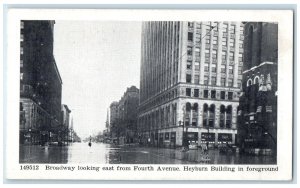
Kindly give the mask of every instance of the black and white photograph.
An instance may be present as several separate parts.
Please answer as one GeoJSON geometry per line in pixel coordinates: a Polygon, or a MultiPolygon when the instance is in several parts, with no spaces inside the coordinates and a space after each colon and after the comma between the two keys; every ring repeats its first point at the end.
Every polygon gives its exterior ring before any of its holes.
{"type": "Polygon", "coordinates": [[[209,22],[193,21],[184,22],[180,21],[118,22],[41,20],[21,20],[20,25],[20,149],[20,163],[78,163],[151,164],[276,164],[277,118],[278,24],[267,22],[243,22],[213,21],[209,22]]]}
{"type": "MultiPolygon", "coordinates": [[[[61,173],[65,170],[89,171],[89,173],[124,173],[119,178],[123,179],[127,173],[152,173],[154,176],[141,175],[139,179],[164,179],[160,174],[164,171],[171,171],[165,178],[192,179],[210,179],[214,177],[207,174],[201,178],[201,172],[206,173],[224,173],[231,179],[240,179],[251,173],[249,179],[263,178],[280,179],[285,171],[291,170],[292,110],[290,100],[291,83],[287,84],[292,75],[291,35],[283,35],[282,32],[289,33],[291,27],[284,27],[283,20],[291,14],[282,14],[283,19],[271,17],[277,13],[260,11],[261,15],[249,11],[249,15],[235,18],[241,12],[199,12],[195,11],[171,12],[157,11],[157,16],[150,11],[98,11],[100,16],[107,14],[107,18],[91,17],[93,19],[79,19],[80,11],[76,14],[69,12],[74,17],[66,16],[68,12],[62,11],[63,16],[56,17],[42,16],[38,19],[34,19],[26,14],[15,19],[17,24],[16,36],[17,62],[19,79],[14,79],[20,87],[16,102],[19,111],[18,124],[9,132],[14,132],[13,138],[8,135],[10,142],[14,139],[15,148],[9,148],[8,152],[17,155],[12,158],[18,166],[20,173],[30,171],[37,174],[40,169],[44,172],[61,173]],[[240,177],[233,173],[244,173],[240,177]],[[216,14],[209,19],[206,16],[216,14]],[[288,164],[282,167],[284,160],[288,164]],[[286,115],[279,114],[284,110],[286,115]],[[166,15],[172,15],[168,20],[166,15]],[[194,173],[192,177],[187,174],[194,173]]],[[[89,178],[89,175],[84,175],[82,179],[89,178]]],[[[69,178],[67,174],[60,178],[69,178]]],[[[51,176],[40,176],[47,179],[51,176]]],[[[284,179],[290,175],[288,171],[284,179]]]]}

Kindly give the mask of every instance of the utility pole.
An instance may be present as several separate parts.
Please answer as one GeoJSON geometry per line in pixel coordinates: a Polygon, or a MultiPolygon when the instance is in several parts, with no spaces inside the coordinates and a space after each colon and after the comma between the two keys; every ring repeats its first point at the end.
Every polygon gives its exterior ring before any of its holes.
{"type": "Polygon", "coordinates": [[[182,129],[183,127],[182,134],[182,147],[186,146],[185,145],[185,135],[186,137],[185,133],[184,128],[185,130],[185,119],[186,117],[185,118],[186,114],[185,110],[186,112],[186,108],[187,107],[183,106],[183,116],[182,129]]]}

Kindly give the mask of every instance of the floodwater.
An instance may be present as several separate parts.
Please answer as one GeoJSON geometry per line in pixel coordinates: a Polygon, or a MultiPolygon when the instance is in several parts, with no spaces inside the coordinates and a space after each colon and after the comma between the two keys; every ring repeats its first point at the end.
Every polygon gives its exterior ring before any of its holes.
{"type": "Polygon", "coordinates": [[[231,154],[222,154],[216,149],[212,149],[206,154],[199,150],[190,150],[186,152],[183,152],[179,149],[157,148],[133,146],[128,146],[118,147],[112,144],[98,143],[93,143],[90,148],[87,143],[73,143],[68,146],[49,146],[27,145],[20,145],[20,163],[47,163],[70,164],[149,164],[276,164],[276,157],[270,156],[262,156],[242,155],[233,153],[231,154]]]}

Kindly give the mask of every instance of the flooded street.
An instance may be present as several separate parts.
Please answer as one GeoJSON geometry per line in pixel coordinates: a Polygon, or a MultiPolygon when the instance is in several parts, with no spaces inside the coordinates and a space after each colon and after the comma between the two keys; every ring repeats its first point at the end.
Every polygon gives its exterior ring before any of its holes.
{"type": "Polygon", "coordinates": [[[231,154],[222,154],[216,149],[209,150],[208,155],[203,154],[200,150],[191,150],[183,153],[180,149],[156,148],[131,146],[118,147],[114,145],[101,143],[93,143],[90,148],[87,143],[73,143],[72,145],[66,146],[44,146],[32,145],[34,146],[24,145],[20,145],[20,163],[49,163],[72,164],[123,164],[276,164],[276,158],[271,156],[248,156],[233,153],[231,154]]]}

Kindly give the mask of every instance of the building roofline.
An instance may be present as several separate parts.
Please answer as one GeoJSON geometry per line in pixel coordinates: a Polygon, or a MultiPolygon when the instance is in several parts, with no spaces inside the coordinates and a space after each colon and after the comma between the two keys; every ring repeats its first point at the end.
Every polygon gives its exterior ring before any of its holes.
{"type": "Polygon", "coordinates": [[[54,67],[59,79],[61,84],[63,84],[62,79],[57,66],[56,61],[53,55],[53,61],[54,67]]]}
{"type": "Polygon", "coordinates": [[[249,69],[244,71],[243,74],[248,72],[251,71],[255,70],[257,68],[262,66],[266,64],[270,64],[271,65],[276,64],[274,62],[270,62],[266,61],[267,62],[263,62],[257,66],[254,66],[249,69]]]}
{"type": "Polygon", "coordinates": [[[71,111],[67,105],[65,104],[63,104],[63,105],[70,114],[71,111]]]}

